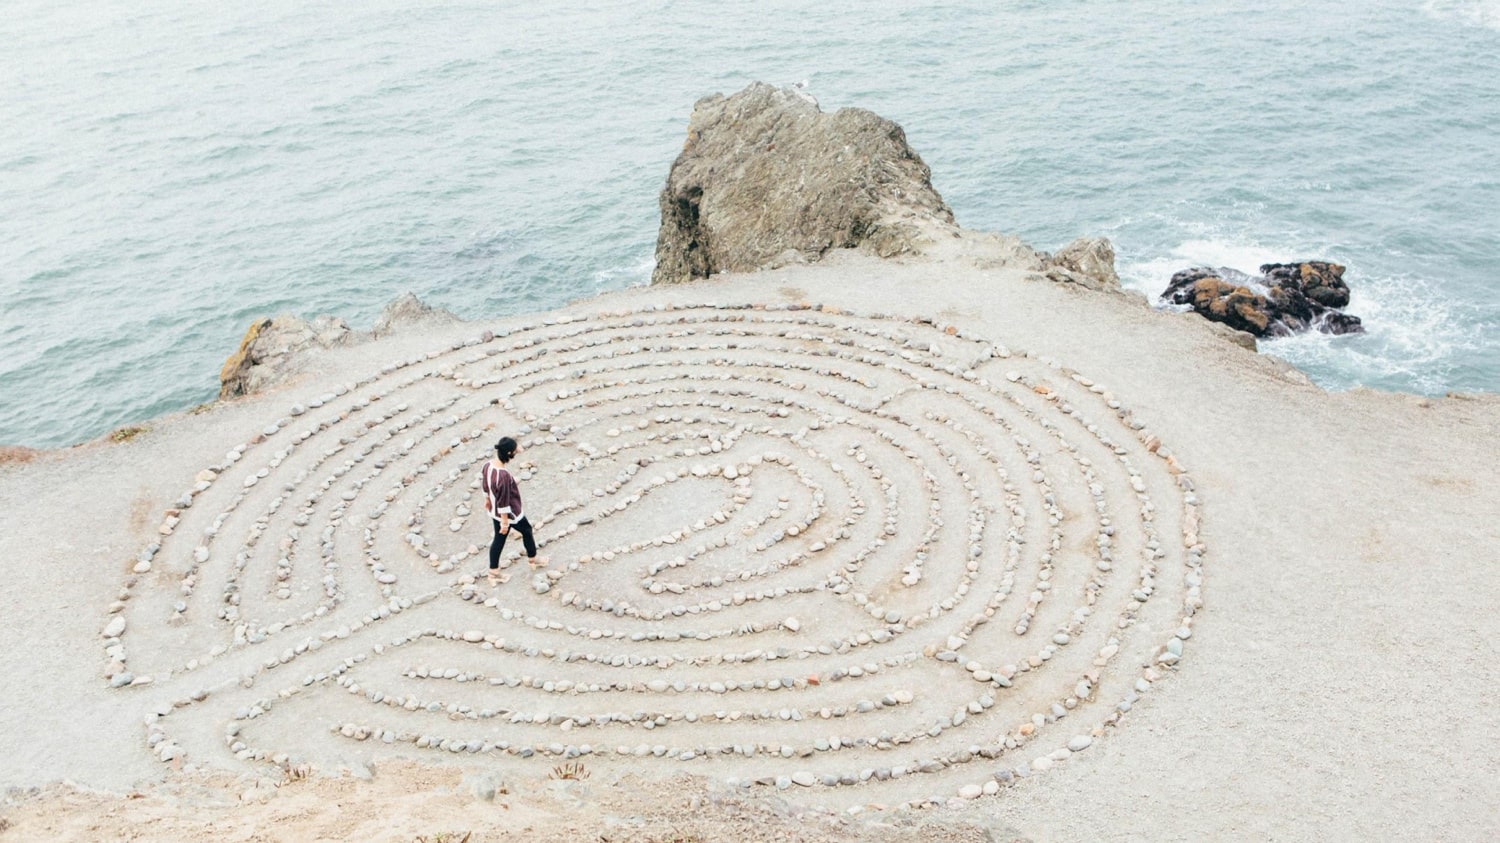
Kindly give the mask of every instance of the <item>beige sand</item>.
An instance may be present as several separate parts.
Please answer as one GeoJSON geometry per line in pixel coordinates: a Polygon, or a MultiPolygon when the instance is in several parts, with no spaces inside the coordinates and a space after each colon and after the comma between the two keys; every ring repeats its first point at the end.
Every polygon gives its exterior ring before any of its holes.
{"type": "Polygon", "coordinates": [[[404,335],[318,357],[298,380],[269,394],[151,423],[126,443],[102,442],[0,467],[0,783],[18,788],[66,780],[78,790],[11,791],[3,839],[429,839],[472,830],[475,839],[852,839],[917,832],[910,822],[943,821],[955,840],[1492,839],[1500,835],[1500,709],[1495,704],[1500,404],[1492,395],[1441,399],[1358,391],[1326,395],[1294,370],[1223,341],[1197,318],[1149,311],[1142,302],[979,268],[973,256],[902,263],[840,255],[832,263],[661,289],[638,289],[572,305],[565,313],[587,321],[543,326],[541,316],[404,335]],[[569,535],[549,539],[553,569],[565,576],[545,595],[520,567],[503,586],[465,590],[487,537],[482,519],[467,514],[470,468],[498,432],[556,411],[556,424],[581,428],[527,450],[536,468],[522,479],[543,538],[594,512],[569,535]],[[737,373],[738,405],[805,398],[813,409],[692,423],[666,420],[649,429],[713,437],[657,441],[638,450],[647,466],[597,499],[624,497],[629,517],[608,518],[588,488],[625,477],[607,449],[647,415],[608,415],[639,400],[610,378],[610,360],[564,336],[574,328],[611,325],[619,373],[668,379],[676,372],[737,373]],[[670,352],[665,345],[735,338],[708,334],[718,322],[669,323],[716,310],[640,313],[648,305],[817,303],[829,311],[722,310],[753,320],[811,317],[804,337],[739,338],[740,348],[670,352]],[[693,585],[698,563],[650,570],[698,542],[747,524],[737,544],[705,553],[710,570],[731,573],[802,555],[746,582],[795,591],[732,606],[732,586],[693,585]],[[808,419],[846,414],[867,427],[825,424],[793,466],[758,465],[739,486],[712,472],[789,439],[808,419]],[[263,643],[235,643],[233,622],[215,618],[254,518],[266,518],[238,582],[248,631],[284,619],[263,643]],[[767,662],[764,654],[889,625],[865,610],[896,610],[906,624],[893,641],[767,662]],[[731,629],[707,642],[589,638],[588,630],[731,629]],[[997,467],[1007,468],[1027,540],[1005,583],[1008,523],[997,467]],[[825,558],[873,546],[849,592],[822,588],[825,558]],[[550,714],[702,714],[696,723],[666,718],[565,729],[550,714]],[[588,742],[587,782],[549,783],[560,749],[588,742]],[[969,503],[991,506],[973,576],[963,579],[969,503]],[[669,667],[565,661],[559,650],[686,659],[669,667]],[[162,537],[164,515],[210,465],[223,469],[162,537]],[[1115,529],[1115,571],[1092,569],[1100,511],[1115,529]],[[710,681],[796,677],[795,690],[710,691],[710,681]],[[505,742],[511,749],[440,750],[411,741],[417,735],[505,742]],[[816,355],[856,338],[855,355],[893,345],[882,367],[816,355]],[[311,505],[306,533],[292,520],[322,477],[371,446],[311,505]],[[475,710],[409,711],[368,697],[373,691],[475,710]],[[629,598],[662,618],[618,617],[584,601],[629,598]],[[906,777],[835,784],[840,774],[908,764],[906,777]],[[1134,598],[1154,537],[1163,546],[1145,603],[1134,598]],[[358,621],[400,597],[433,597],[360,629],[358,621]],[[101,633],[114,616],[128,619],[114,666],[101,633]],[[340,409],[348,416],[288,450],[292,435],[340,409]],[[723,441],[723,452],[670,459],[662,449],[723,441]],[[656,757],[652,745],[725,751],[708,758],[656,757]],[[539,339],[531,349],[463,363],[521,336],[539,339]],[[674,616],[672,607],[722,597],[722,612],[674,616]],[[1028,441],[1024,447],[974,408],[988,405],[1028,441]],[[812,746],[832,734],[870,735],[872,745],[812,746]],[[500,612],[559,619],[570,631],[529,626],[500,612]],[[493,342],[449,350],[483,330],[520,330],[493,342]],[[622,547],[620,562],[567,563],[607,547],[622,547]],[[568,385],[591,384],[597,406],[572,405],[568,385]],[[1181,662],[1161,655],[1187,614],[1181,662]],[[400,525],[366,520],[387,494],[400,525]],[[131,573],[145,544],[163,544],[147,573],[131,573]],[[114,689],[105,677],[125,669],[151,683],[114,689]],[[682,528],[667,546],[632,552],[626,546],[682,528]],[[555,682],[631,684],[584,695],[555,682]],[[506,687],[503,677],[553,679],[554,688],[506,687]],[[285,422],[231,466],[225,454],[285,422]],[[703,682],[698,692],[640,685],[653,680],[703,682]],[[973,359],[996,344],[1034,357],[973,359]],[[539,382],[495,407],[524,371],[539,382]],[[775,369],[777,346],[812,369],[775,369]],[[690,473],[650,487],[648,478],[676,464],[690,473]],[[873,663],[875,672],[832,681],[831,671],[873,663]],[[912,739],[876,749],[873,734],[886,729],[912,739]],[[1049,571],[1040,556],[1054,529],[1060,544],[1049,571]],[[889,478],[905,503],[880,500],[879,480],[889,478]],[[995,624],[965,623],[995,599],[995,624]],[[850,706],[849,717],[822,721],[818,707],[850,706]],[[941,506],[935,533],[923,534],[930,501],[941,506]],[[367,381],[313,409],[336,384],[367,381]],[[831,519],[849,517],[849,537],[839,544],[831,519]],[[416,677],[449,668],[470,681],[416,677]],[[411,546],[407,523],[422,534],[425,559],[411,546]],[[780,710],[807,706],[807,719],[781,720],[780,710]],[[204,537],[214,515],[228,513],[218,536],[204,537]],[[934,326],[869,315],[929,316],[934,326]],[[1034,628],[1017,634],[1032,594],[1034,628]],[[855,699],[876,698],[875,712],[855,713],[855,699]],[[541,713],[542,724],[512,720],[511,712],[541,713]],[[1059,629],[1073,629],[1067,645],[1048,643],[1059,629]],[[712,655],[756,654],[729,666],[712,655]],[[263,466],[268,476],[250,487],[244,480],[263,466]]]}

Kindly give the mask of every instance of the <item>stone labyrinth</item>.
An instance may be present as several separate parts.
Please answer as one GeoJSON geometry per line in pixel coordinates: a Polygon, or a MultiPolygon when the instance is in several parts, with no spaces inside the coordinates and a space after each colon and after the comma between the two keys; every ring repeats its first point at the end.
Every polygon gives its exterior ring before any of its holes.
{"type": "Polygon", "coordinates": [[[593,777],[690,771],[747,789],[792,789],[801,800],[836,806],[923,804],[984,796],[1088,752],[1178,663],[1201,601],[1198,507],[1189,476],[1124,402],[1079,373],[926,319],[863,315],[810,305],[660,305],[538,320],[395,363],[268,422],[195,477],[136,560],[103,630],[108,682],[148,706],[143,738],[155,756],[176,766],[329,769],[404,756],[512,775],[544,776],[564,762],[582,762],[593,777]],[[518,477],[548,568],[531,573],[514,534],[506,549],[506,581],[491,587],[482,576],[491,532],[477,487],[478,468],[504,433],[522,441],[518,477]]]}

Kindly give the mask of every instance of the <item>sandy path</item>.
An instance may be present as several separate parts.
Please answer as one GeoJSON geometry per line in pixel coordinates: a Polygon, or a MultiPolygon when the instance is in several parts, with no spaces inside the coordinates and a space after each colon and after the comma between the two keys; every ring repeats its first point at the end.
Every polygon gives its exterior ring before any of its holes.
{"type": "Polygon", "coordinates": [[[1194,320],[960,261],[895,264],[847,256],[829,265],[615,294],[546,316],[398,337],[319,358],[305,377],[269,395],[159,422],[129,443],[85,447],[0,471],[0,554],[6,573],[0,667],[10,679],[0,738],[0,782],[16,786],[60,779],[116,790],[194,769],[248,781],[306,761],[326,773],[407,758],[528,781],[575,757],[600,785],[632,772],[661,781],[680,771],[830,809],[964,800],[963,814],[1041,839],[1485,838],[1499,833],[1494,621],[1500,410],[1494,398],[1433,400],[1369,393],[1326,395],[1273,361],[1231,346],[1194,320]],[[555,578],[472,586],[486,527],[473,513],[473,468],[495,437],[522,430],[534,468],[521,479],[555,578]],[[126,619],[118,639],[99,634],[114,616],[126,619]],[[145,683],[111,690],[106,674],[145,683]],[[162,546],[134,575],[145,545],[162,546]]]}

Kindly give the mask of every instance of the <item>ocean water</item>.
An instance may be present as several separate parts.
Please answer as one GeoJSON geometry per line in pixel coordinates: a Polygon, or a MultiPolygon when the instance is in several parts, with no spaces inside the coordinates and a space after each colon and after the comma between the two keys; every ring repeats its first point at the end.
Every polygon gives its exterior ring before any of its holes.
{"type": "Polygon", "coordinates": [[[901,123],[963,226],[1016,233],[1038,248],[1052,249],[1083,233],[1112,237],[1126,283],[1156,295],[1174,270],[1205,263],[1254,271],[1261,261],[1321,258],[1343,262],[1366,336],[1297,338],[1263,344],[1333,390],[1358,385],[1426,393],[1500,390],[1500,0],[1408,0],[1099,4],[1070,0],[935,3],[671,2],[541,4],[422,2],[192,4],[176,0],[9,0],[0,21],[0,419],[0,443],[61,446],[214,398],[219,368],[253,318],[278,312],[333,313],[365,328],[403,290],[472,319],[537,310],[648,280],[658,218],[656,201],[696,98],[758,81],[805,82],[824,107],[863,106],[901,123]]]}

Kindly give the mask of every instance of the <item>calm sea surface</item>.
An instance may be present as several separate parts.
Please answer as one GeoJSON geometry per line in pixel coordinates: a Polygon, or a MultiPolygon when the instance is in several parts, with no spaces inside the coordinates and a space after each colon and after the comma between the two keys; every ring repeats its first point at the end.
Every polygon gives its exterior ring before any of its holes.
{"type": "Polygon", "coordinates": [[[7,0],[0,34],[0,443],[59,446],[214,398],[219,368],[253,318],[281,311],[337,314],[362,329],[402,290],[471,318],[539,310],[648,279],[657,223],[656,199],[696,98],[758,81],[806,82],[825,110],[860,105],[902,123],[963,226],[1016,233],[1038,248],[1054,248],[1083,233],[1112,237],[1127,283],[1156,295],[1174,270],[1203,262],[1254,271],[1260,262],[1315,257],[1343,262],[1367,336],[1301,338],[1265,344],[1333,390],[1360,385],[1422,393],[1500,388],[1500,0],[1423,0],[1085,3],[1073,0],[915,4],[882,2],[392,3],[270,2],[206,4],[164,0],[7,0]]]}

